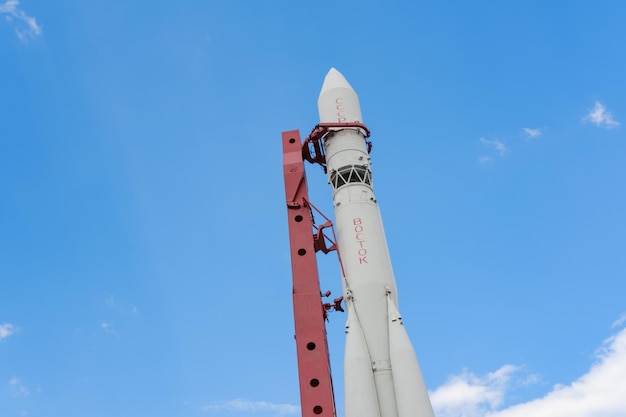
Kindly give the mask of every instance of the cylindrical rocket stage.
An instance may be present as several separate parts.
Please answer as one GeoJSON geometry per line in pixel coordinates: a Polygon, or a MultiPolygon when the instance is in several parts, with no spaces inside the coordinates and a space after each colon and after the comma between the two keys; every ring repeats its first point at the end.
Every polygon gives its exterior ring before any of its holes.
{"type": "MultiPolygon", "coordinates": [[[[371,165],[364,133],[358,128],[333,128],[324,138],[329,183],[332,187],[338,248],[344,272],[342,285],[347,306],[346,345],[344,367],[345,417],[434,417],[417,358],[398,312],[397,291],[380,212],[373,190],[371,165]]],[[[320,123],[344,123],[363,122],[357,94],[340,72],[332,68],[326,76],[318,101],[320,123]]]]}

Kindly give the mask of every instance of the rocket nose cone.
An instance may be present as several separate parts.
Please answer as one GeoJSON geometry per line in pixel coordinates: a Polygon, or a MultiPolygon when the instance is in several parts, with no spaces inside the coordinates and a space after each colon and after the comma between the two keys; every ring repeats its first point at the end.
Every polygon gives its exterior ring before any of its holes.
{"type": "Polygon", "coordinates": [[[344,76],[337,70],[334,67],[329,70],[324,80],[320,95],[329,90],[337,88],[345,88],[353,90],[352,86],[348,82],[344,76]]]}
{"type": "Polygon", "coordinates": [[[318,100],[318,109],[321,123],[341,123],[362,122],[361,112],[358,97],[355,91],[342,74],[334,68],[331,68],[325,77],[321,91],[318,100]]]}

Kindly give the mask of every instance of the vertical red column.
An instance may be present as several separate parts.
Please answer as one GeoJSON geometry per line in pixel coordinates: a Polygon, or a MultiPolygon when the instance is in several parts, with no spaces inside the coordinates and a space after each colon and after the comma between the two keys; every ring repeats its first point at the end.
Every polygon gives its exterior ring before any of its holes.
{"type": "Polygon", "coordinates": [[[311,209],[308,203],[308,192],[302,152],[302,144],[298,130],[282,132],[284,177],[290,238],[293,284],[293,299],[295,326],[295,334],[299,374],[302,417],[335,417],[336,415],[324,318],[324,311],[321,299],[321,293],[314,245],[311,209]]]}

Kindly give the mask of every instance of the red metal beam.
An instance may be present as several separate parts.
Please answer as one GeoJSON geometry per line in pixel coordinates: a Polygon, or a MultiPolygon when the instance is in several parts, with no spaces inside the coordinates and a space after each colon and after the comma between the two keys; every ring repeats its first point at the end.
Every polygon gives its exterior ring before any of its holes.
{"type": "Polygon", "coordinates": [[[351,128],[358,128],[364,133],[369,154],[372,148],[372,143],[366,139],[370,137],[370,131],[364,124],[357,122],[353,122],[349,123],[321,123],[315,126],[307,138],[305,138],[302,151],[303,151],[303,158],[310,163],[316,163],[322,166],[325,172],[327,173],[326,158],[323,140],[325,136],[331,129],[336,128],[342,129],[351,128]]]}
{"type": "Polygon", "coordinates": [[[299,375],[302,417],[336,417],[336,413],[324,319],[325,311],[321,298],[315,246],[311,208],[308,202],[308,192],[303,157],[303,151],[299,131],[282,132],[284,177],[290,240],[293,282],[293,298],[295,330],[299,375]]]}

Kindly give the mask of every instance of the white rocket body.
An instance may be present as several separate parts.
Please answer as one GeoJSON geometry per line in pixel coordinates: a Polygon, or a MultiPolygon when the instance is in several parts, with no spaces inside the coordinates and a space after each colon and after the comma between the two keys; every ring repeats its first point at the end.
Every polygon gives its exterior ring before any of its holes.
{"type": "MultiPolygon", "coordinates": [[[[333,192],[337,241],[344,273],[343,288],[347,307],[346,344],[344,367],[345,417],[434,417],[417,359],[399,314],[396,287],[379,208],[374,196],[371,178],[370,163],[365,136],[359,128],[334,128],[324,139],[329,179],[333,192]]],[[[357,94],[341,74],[333,67],[326,76],[318,101],[320,123],[340,123],[363,122],[357,94]]]]}

